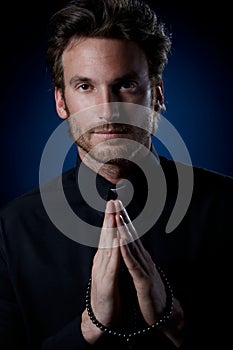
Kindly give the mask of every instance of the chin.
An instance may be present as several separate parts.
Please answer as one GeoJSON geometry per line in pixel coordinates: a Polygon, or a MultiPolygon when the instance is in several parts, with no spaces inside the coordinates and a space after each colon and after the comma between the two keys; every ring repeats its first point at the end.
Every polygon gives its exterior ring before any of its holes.
{"type": "Polygon", "coordinates": [[[105,146],[101,147],[101,146],[96,149],[95,150],[94,148],[92,152],[90,152],[90,156],[96,160],[102,163],[114,164],[118,165],[120,164],[124,164],[129,161],[133,161],[134,158],[140,154],[140,151],[142,147],[135,148],[132,144],[130,146],[126,147],[124,145],[120,146],[119,144],[116,146],[109,146],[105,147],[105,146]]]}

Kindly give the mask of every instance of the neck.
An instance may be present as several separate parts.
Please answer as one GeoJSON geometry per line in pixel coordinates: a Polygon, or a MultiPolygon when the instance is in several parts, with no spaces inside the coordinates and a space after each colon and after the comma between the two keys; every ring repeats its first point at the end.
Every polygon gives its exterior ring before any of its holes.
{"type": "Polygon", "coordinates": [[[93,158],[86,153],[85,151],[78,147],[78,150],[80,158],[84,164],[113,184],[117,184],[118,183],[124,179],[127,179],[129,175],[133,170],[135,166],[134,162],[129,160],[123,159],[118,159],[114,161],[107,163],[102,163],[93,158]]]}

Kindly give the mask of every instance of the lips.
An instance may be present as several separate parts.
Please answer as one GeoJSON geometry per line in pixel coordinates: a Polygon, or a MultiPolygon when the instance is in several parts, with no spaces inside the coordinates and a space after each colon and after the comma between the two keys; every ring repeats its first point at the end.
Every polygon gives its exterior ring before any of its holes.
{"type": "Polygon", "coordinates": [[[97,134],[110,134],[108,135],[117,134],[125,134],[129,133],[129,128],[125,126],[117,126],[117,127],[112,125],[106,126],[107,125],[99,127],[98,128],[94,128],[91,132],[97,134]]]}
{"type": "Polygon", "coordinates": [[[104,129],[102,130],[94,131],[94,133],[99,134],[125,134],[126,132],[125,130],[113,129],[104,129]]]}

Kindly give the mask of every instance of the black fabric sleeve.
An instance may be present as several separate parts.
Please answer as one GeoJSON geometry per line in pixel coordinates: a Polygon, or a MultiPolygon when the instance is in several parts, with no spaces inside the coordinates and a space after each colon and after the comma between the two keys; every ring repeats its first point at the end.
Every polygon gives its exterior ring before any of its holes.
{"type": "Polygon", "coordinates": [[[81,330],[81,317],[77,317],[60,331],[55,335],[48,338],[44,341],[42,346],[42,350],[85,350],[90,348],[92,346],[87,343],[83,337],[81,330]]]}
{"type": "Polygon", "coordinates": [[[79,316],[71,322],[58,333],[57,334],[46,339],[40,347],[39,341],[34,341],[36,340],[26,336],[26,328],[22,317],[20,308],[17,302],[9,276],[7,264],[4,255],[3,246],[0,244],[0,350],[27,350],[25,349],[33,350],[39,349],[46,350],[84,350],[89,349],[90,345],[84,339],[81,332],[81,320],[79,316]]]}
{"type": "Polygon", "coordinates": [[[18,304],[17,304],[16,300],[10,279],[7,272],[7,264],[3,254],[3,250],[0,244],[0,349],[5,350],[23,350],[27,349],[26,333],[23,325],[23,321],[18,304]]]}

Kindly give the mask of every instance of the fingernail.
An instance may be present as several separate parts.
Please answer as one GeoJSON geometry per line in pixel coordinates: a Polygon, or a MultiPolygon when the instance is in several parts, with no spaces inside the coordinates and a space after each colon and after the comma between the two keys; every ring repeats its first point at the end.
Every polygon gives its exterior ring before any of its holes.
{"type": "Polygon", "coordinates": [[[115,209],[114,202],[111,200],[107,202],[106,209],[107,213],[114,213],[115,211],[115,209]]]}
{"type": "Polygon", "coordinates": [[[123,225],[125,225],[126,224],[122,215],[119,215],[120,218],[123,225]]]}

